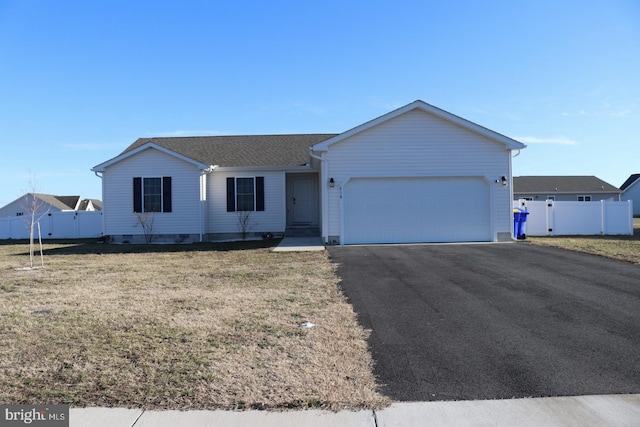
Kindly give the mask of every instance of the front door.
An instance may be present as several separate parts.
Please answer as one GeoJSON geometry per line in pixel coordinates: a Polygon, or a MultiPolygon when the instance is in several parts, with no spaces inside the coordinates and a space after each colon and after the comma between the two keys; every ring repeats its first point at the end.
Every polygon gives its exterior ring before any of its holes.
{"type": "Polygon", "coordinates": [[[318,223],[317,202],[317,180],[315,176],[306,174],[295,175],[295,174],[288,175],[288,192],[287,208],[288,210],[288,225],[294,226],[299,225],[314,225],[318,223]]]}

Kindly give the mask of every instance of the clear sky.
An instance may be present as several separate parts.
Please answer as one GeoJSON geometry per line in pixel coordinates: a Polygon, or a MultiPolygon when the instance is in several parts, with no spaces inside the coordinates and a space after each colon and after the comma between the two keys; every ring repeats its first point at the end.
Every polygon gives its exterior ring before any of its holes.
{"type": "Polygon", "coordinates": [[[101,199],[101,181],[89,169],[115,156],[139,137],[193,135],[306,133],[339,133],[420,98],[424,101],[529,145],[514,161],[514,175],[595,175],[619,187],[631,173],[640,173],[640,2],[636,0],[425,1],[344,1],[144,1],[0,0],[0,207],[28,191],[32,181],[40,192],[101,199]]]}

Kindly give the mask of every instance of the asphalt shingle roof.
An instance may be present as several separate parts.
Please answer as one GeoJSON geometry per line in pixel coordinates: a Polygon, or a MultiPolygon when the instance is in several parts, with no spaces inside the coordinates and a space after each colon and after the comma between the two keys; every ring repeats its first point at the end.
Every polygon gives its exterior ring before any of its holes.
{"type": "Polygon", "coordinates": [[[303,165],[309,162],[309,147],[332,137],[337,134],[293,134],[289,135],[258,135],[234,136],[171,137],[140,138],[127,148],[123,154],[149,142],[153,143],[207,165],[217,165],[222,167],[263,166],[296,166],[303,165]]]}
{"type": "Polygon", "coordinates": [[[559,193],[620,193],[620,189],[594,176],[521,176],[513,178],[513,191],[518,194],[535,193],[550,193],[554,192],[559,193]]]}
{"type": "Polygon", "coordinates": [[[640,178],[640,174],[633,174],[621,185],[620,190],[624,191],[624,190],[632,184],[638,179],[640,178]]]}
{"type": "Polygon", "coordinates": [[[46,204],[56,208],[60,210],[64,210],[75,209],[76,204],[80,196],[59,196],[47,194],[37,193],[29,193],[30,195],[33,194],[39,199],[46,204]]]}

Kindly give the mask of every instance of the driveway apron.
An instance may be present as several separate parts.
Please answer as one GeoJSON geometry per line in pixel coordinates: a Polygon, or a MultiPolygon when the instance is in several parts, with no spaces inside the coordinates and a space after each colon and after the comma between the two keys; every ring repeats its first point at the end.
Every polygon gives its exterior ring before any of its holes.
{"type": "Polygon", "coordinates": [[[337,264],[342,288],[356,311],[363,327],[371,330],[369,344],[382,392],[393,399],[403,401],[454,400],[630,393],[640,393],[640,266],[569,251],[514,243],[477,245],[424,245],[328,247],[330,258],[337,264]]]}

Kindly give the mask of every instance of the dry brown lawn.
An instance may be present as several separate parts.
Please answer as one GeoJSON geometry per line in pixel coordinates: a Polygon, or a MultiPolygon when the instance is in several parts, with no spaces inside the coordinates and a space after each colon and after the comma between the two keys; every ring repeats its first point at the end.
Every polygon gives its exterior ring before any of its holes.
{"type": "Polygon", "coordinates": [[[68,403],[75,407],[91,406],[190,409],[302,408],[317,407],[332,409],[381,407],[388,402],[377,390],[366,342],[367,333],[358,325],[355,314],[338,287],[335,271],[324,252],[273,253],[269,244],[260,242],[230,245],[138,246],[103,245],[90,242],[65,242],[45,244],[45,269],[19,270],[29,264],[27,243],[0,242],[0,403],[68,403]],[[307,320],[317,326],[306,330],[299,326],[307,320]]]}
{"type": "Polygon", "coordinates": [[[537,245],[551,246],[603,256],[636,264],[640,264],[640,218],[634,218],[634,236],[572,236],[550,237],[527,237],[527,241],[537,245]]]}

